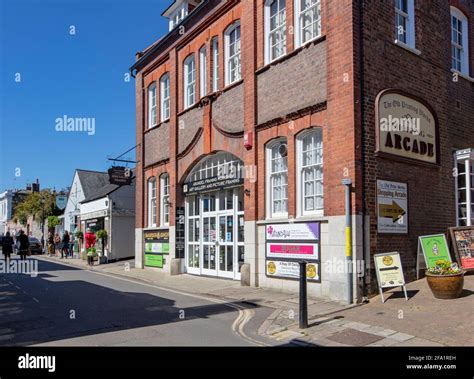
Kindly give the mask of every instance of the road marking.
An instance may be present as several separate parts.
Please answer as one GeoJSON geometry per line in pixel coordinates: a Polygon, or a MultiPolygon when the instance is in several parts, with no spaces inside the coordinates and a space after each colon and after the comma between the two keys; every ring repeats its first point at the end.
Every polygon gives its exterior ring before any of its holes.
{"type": "MultiPolygon", "coordinates": [[[[219,304],[221,304],[234,309],[238,311],[238,316],[232,326],[232,331],[246,341],[259,346],[272,346],[270,345],[256,340],[247,335],[244,331],[244,327],[254,314],[253,310],[248,309],[242,306],[235,304],[230,304],[226,301],[212,298],[204,296],[158,286],[132,279],[93,270],[86,270],[72,264],[66,264],[68,265],[77,267],[83,271],[84,271],[111,278],[121,280],[140,285],[168,292],[199,299],[219,304]]],[[[60,264],[62,262],[54,262],[60,264]]]]}
{"type": "Polygon", "coordinates": [[[36,302],[39,303],[39,300],[34,297],[31,298],[36,302]]]}

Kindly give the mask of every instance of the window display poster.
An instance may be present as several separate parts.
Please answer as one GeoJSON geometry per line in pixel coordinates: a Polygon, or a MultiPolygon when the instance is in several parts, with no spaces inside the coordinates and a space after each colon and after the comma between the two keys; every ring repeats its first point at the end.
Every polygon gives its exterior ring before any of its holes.
{"type": "Polygon", "coordinates": [[[474,226],[469,227],[451,228],[450,229],[451,240],[459,266],[466,270],[474,270],[474,226]]]}

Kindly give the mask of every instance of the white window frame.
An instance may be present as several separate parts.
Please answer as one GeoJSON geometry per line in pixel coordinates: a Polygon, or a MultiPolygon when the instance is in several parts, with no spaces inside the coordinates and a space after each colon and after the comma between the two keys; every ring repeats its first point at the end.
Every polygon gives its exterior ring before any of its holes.
{"type": "Polygon", "coordinates": [[[199,69],[200,73],[200,97],[202,98],[206,96],[207,94],[207,50],[206,46],[203,46],[199,51],[199,56],[200,62],[199,60],[200,65],[199,69]]]}
{"type": "Polygon", "coordinates": [[[157,124],[157,89],[156,82],[154,82],[149,85],[148,90],[148,128],[152,128],[156,126],[157,124]],[[154,120],[153,117],[153,110],[154,112],[154,120]]]}
{"type": "Polygon", "coordinates": [[[395,43],[411,49],[416,49],[415,19],[415,0],[407,0],[407,13],[398,8],[398,2],[404,0],[394,0],[395,22],[395,43]],[[406,42],[399,40],[399,29],[398,18],[399,16],[406,19],[406,42]]]}
{"type": "Polygon", "coordinates": [[[170,178],[168,173],[165,173],[160,176],[160,222],[161,226],[169,226],[170,214],[169,208],[170,186],[170,178]]]}
{"type": "MultiPolygon", "coordinates": [[[[288,155],[286,158],[286,177],[287,193],[286,204],[287,212],[273,212],[273,176],[280,174],[284,175],[284,171],[277,173],[272,173],[272,159],[273,161],[272,153],[273,149],[281,145],[282,143],[287,144],[287,139],[283,137],[271,141],[267,144],[266,149],[266,197],[266,219],[288,219],[288,207],[289,203],[288,194],[288,189],[289,185],[288,180],[288,155]]],[[[285,199],[282,198],[278,200],[285,199]]]]}
{"type": "Polygon", "coordinates": [[[160,110],[161,122],[167,121],[170,117],[170,77],[169,73],[165,73],[160,80],[160,110]]]}
{"type": "Polygon", "coordinates": [[[268,64],[285,55],[287,51],[286,30],[286,26],[287,22],[286,17],[286,0],[266,0],[265,5],[265,63],[268,64]],[[278,2],[279,6],[282,1],[285,8],[278,7],[277,15],[283,14],[284,22],[279,26],[272,30],[271,29],[271,7],[274,2],[278,2]],[[271,43],[273,34],[277,34],[282,31],[283,29],[283,39],[276,44],[275,45],[283,43],[283,53],[275,57],[272,56],[272,43],[271,43]]]}
{"type": "MultiPolygon", "coordinates": [[[[307,216],[324,216],[324,173],[322,173],[320,181],[323,187],[322,192],[323,203],[322,207],[309,211],[305,210],[305,200],[306,196],[305,192],[304,171],[311,167],[315,167],[319,166],[323,172],[324,170],[324,151],[322,129],[320,128],[311,128],[298,134],[296,140],[296,186],[297,208],[297,213],[298,217],[307,216]],[[321,144],[322,155],[321,162],[318,162],[306,167],[303,166],[303,152],[304,146],[303,141],[307,138],[314,135],[315,138],[320,140],[321,144]]],[[[317,197],[314,193],[312,196],[317,197]]]]}
{"type": "Polygon", "coordinates": [[[186,3],[172,13],[169,18],[169,29],[170,31],[180,24],[183,19],[188,15],[188,10],[187,3],[186,3]]]}
{"type": "Polygon", "coordinates": [[[230,85],[242,79],[242,75],[241,70],[242,66],[241,55],[241,36],[240,21],[236,21],[229,27],[227,29],[225,33],[225,82],[226,86],[230,85]],[[239,47],[238,52],[231,56],[230,55],[230,37],[233,32],[237,30],[238,28],[240,35],[238,41],[239,47]],[[231,78],[231,71],[230,66],[232,59],[236,59],[238,63],[236,66],[237,74],[233,81],[231,78]]]}
{"type": "Polygon", "coordinates": [[[192,54],[186,58],[184,62],[184,67],[183,71],[184,77],[183,84],[184,82],[184,108],[186,109],[192,106],[196,103],[196,63],[194,54],[192,54]],[[192,70],[191,81],[189,76],[190,69],[192,70]],[[189,92],[190,89],[193,92],[189,92]]]}
{"type": "Polygon", "coordinates": [[[156,186],[157,182],[155,177],[152,177],[148,179],[147,201],[148,203],[148,222],[147,224],[149,228],[155,227],[157,226],[157,222],[156,217],[157,219],[156,200],[157,196],[156,195],[156,186]]]}
{"type": "Polygon", "coordinates": [[[450,7],[451,13],[450,25],[451,35],[451,58],[452,62],[451,66],[453,70],[462,74],[468,76],[470,75],[469,54],[469,23],[467,17],[457,8],[452,6],[450,7]],[[453,18],[455,18],[462,23],[462,31],[461,29],[462,37],[462,45],[457,44],[455,45],[452,37],[453,33],[453,18]],[[461,66],[461,70],[460,70],[453,66],[453,47],[461,51],[461,58],[460,62],[461,66]]]}
{"type": "Polygon", "coordinates": [[[219,40],[217,36],[213,38],[211,43],[212,51],[212,91],[216,93],[219,89],[219,40]]]}
{"type": "Polygon", "coordinates": [[[295,45],[296,48],[303,46],[320,37],[322,33],[322,29],[321,0],[319,0],[309,8],[305,10],[301,9],[301,0],[294,0],[294,23],[295,45]],[[308,40],[303,42],[302,39],[302,24],[301,19],[304,15],[306,13],[312,10],[313,8],[318,9],[319,6],[320,16],[319,20],[314,21],[319,23],[319,33],[318,33],[308,40]]]}

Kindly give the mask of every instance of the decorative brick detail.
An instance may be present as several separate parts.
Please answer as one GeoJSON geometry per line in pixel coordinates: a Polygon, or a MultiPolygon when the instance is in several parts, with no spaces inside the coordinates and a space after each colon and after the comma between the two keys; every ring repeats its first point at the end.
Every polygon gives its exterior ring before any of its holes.
{"type": "Polygon", "coordinates": [[[169,158],[169,122],[166,122],[154,128],[146,133],[144,137],[145,141],[145,166],[149,166],[157,162],[159,162],[169,158]]]}

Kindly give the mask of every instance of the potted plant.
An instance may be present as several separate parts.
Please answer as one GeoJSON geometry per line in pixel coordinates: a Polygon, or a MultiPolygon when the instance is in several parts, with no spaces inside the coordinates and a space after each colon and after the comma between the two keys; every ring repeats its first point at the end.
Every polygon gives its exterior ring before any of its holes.
{"type": "Polygon", "coordinates": [[[105,263],[107,262],[107,258],[105,254],[105,248],[106,240],[108,235],[106,230],[100,230],[96,232],[96,237],[101,240],[102,250],[100,257],[100,264],[105,263]]]}
{"type": "Polygon", "coordinates": [[[435,298],[442,299],[452,299],[457,298],[461,295],[463,288],[465,271],[459,268],[458,265],[447,260],[437,260],[434,266],[426,271],[427,282],[435,298]]]}

